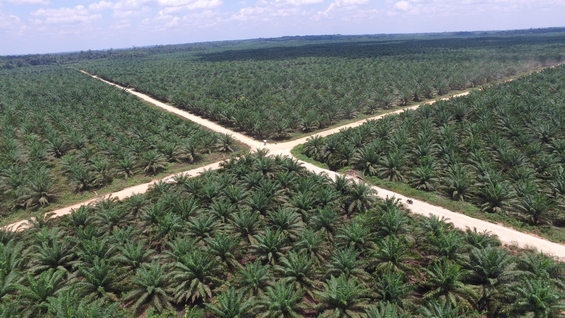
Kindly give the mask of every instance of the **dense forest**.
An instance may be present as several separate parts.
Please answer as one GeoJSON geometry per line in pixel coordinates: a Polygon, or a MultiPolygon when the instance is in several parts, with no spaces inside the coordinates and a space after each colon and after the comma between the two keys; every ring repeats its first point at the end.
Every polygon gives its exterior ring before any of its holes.
{"type": "Polygon", "coordinates": [[[231,151],[234,141],[231,137],[206,130],[190,122],[146,105],[130,94],[95,80],[72,69],[55,66],[39,66],[0,71],[0,216],[16,208],[28,208],[49,204],[65,193],[78,193],[102,188],[118,178],[125,179],[141,174],[152,175],[166,170],[174,163],[190,164],[201,161],[212,152],[231,151]]]}
{"type": "Polygon", "coordinates": [[[416,189],[436,192],[454,200],[468,201],[478,206],[486,213],[499,213],[512,215],[532,225],[549,224],[553,226],[564,226],[565,216],[562,209],[565,203],[565,107],[565,67],[561,66],[537,73],[462,97],[425,106],[375,121],[370,121],[360,127],[346,130],[326,138],[312,137],[303,147],[304,154],[318,161],[326,163],[333,169],[350,166],[368,175],[396,182],[406,183],[416,189]]]}
{"type": "Polygon", "coordinates": [[[350,120],[362,115],[368,116],[380,111],[448,94],[449,92],[488,85],[504,78],[564,61],[565,33],[556,32],[543,35],[499,35],[438,38],[431,37],[415,38],[360,37],[350,41],[328,40],[313,42],[287,41],[261,45],[251,42],[232,47],[153,54],[138,58],[101,59],[82,62],[77,66],[103,78],[148,94],[173,105],[260,139],[286,139],[297,133],[305,133],[321,129],[345,120],[350,120]]]}
{"type": "Polygon", "coordinates": [[[175,317],[177,313],[190,317],[429,317],[559,317],[564,309],[564,266],[550,257],[539,253],[504,249],[495,236],[470,229],[465,232],[457,231],[445,220],[412,216],[394,199],[378,200],[369,186],[342,178],[332,180],[325,176],[309,174],[296,160],[285,157],[269,157],[260,150],[252,155],[243,154],[224,163],[221,170],[206,172],[195,178],[177,177],[173,183],[157,183],[149,193],[135,195],[123,201],[108,199],[79,209],[72,214],[58,219],[41,218],[33,222],[33,227],[23,232],[0,232],[0,317],[137,317],[144,312],[149,316],[175,317]]]}

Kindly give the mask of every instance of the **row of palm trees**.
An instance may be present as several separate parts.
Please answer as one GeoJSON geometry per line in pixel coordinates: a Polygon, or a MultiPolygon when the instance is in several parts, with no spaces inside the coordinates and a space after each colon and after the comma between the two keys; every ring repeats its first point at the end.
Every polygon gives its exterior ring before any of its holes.
{"type": "Polygon", "coordinates": [[[0,187],[0,208],[3,214],[16,207],[31,207],[50,203],[60,194],[66,192],[80,192],[104,187],[117,178],[126,179],[139,174],[153,175],[167,169],[171,163],[191,164],[200,161],[212,152],[233,152],[234,140],[228,135],[214,133],[170,114],[148,107],[131,95],[93,80],[73,70],[52,66],[3,71],[0,75],[0,187]]]}
{"type": "Polygon", "coordinates": [[[438,192],[454,200],[467,201],[477,205],[485,212],[512,214],[532,225],[547,224],[560,225],[565,217],[561,212],[564,203],[565,161],[564,127],[565,109],[562,104],[565,93],[565,67],[558,67],[463,97],[422,107],[415,111],[408,111],[396,116],[388,116],[381,120],[369,122],[357,128],[346,130],[326,138],[313,137],[303,147],[304,154],[319,161],[327,163],[333,170],[349,166],[361,171],[366,175],[408,184],[416,189],[438,192]]]}
{"type": "Polygon", "coordinates": [[[355,118],[361,114],[373,114],[379,110],[406,105],[453,91],[484,85],[540,66],[548,54],[561,54],[561,46],[554,43],[542,44],[538,42],[524,43],[519,39],[520,49],[517,53],[504,47],[493,47],[490,42],[444,40],[441,44],[434,41],[435,47],[418,40],[392,41],[384,43],[377,40],[360,45],[356,42],[325,44],[338,51],[350,52],[350,56],[340,54],[336,55],[308,52],[316,47],[295,48],[283,46],[273,51],[265,49],[271,55],[268,59],[258,56],[264,53],[261,49],[245,51],[245,44],[236,51],[190,52],[152,55],[146,58],[84,61],[81,67],[106,79],[137,90],[260,139],[286,139],[295,132],[308,132],[324,128],[343,120],[355,118]],[[230,54],[237,56],[247,53],[246,58],[229,59],[230,54]],[[286,56],[287,50],[295,53],[286,56]]]}
{"type": "Polygon", "coordinates": [[[369,186],[339,177],[335,181],[324,175],[309,174],[298,162],[287,157],[269,157],[263,150],[252,154],[242,154],[225,162],[220,171],[207,171],[195,178],[180,176],[172,183],[156,183],[148,193],[135,195],[122,201],[111,198],[77,209],[73,214],[57,219],[41,218],[32,221],[33,227],[23,232],[0,232],[0,314],[9,317],[136,317],[144,313],[184,313],[185,317],[437,317],[512,317],[526,315],[557,318],[564,308],[563,264],[548,256],[534,252],[510,251],[502,247],[494,235],[473,230],[459,231],[443,219],[411,216],[396,199],[378,200],[369,186]]]}

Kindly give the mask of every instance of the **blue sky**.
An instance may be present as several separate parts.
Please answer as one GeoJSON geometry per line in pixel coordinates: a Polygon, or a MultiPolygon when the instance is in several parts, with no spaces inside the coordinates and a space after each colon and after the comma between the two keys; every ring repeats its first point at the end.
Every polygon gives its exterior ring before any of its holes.
{"type": "Polygon", "coordinates": [[[65,1],[49,0],[0,0],[0,55],[41,53],[118,48],[159,44],[170,44],[292,35],[398,33],[520,29],[565,26],[565,0],[349,0],[115,0],[69,0],[65,1]]]}

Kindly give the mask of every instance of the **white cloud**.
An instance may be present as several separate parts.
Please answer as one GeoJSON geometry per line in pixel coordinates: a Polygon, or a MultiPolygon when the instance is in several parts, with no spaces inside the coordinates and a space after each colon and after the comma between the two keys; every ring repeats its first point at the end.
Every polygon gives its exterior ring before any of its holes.
{"type": "MultiPolygon", "coordinates": [[[[286,0],[285,3],[293,5],[302,5],[313,4],[322,3],[325,1],[323,0],[286,0]]],[[[277,2],[280,2],[280,0],[277,0],[277,2]]]]}
{"type": "Polygon", "coordinates": [[[121,0],[117,2],[116,2],[114,6],[114,9],[118,11],[133,11],[137,10],[140,11],[147,7],[147,5],[151,3],[151,0],[121,0]]]}
{"type": "Polygon", "coordinates": [[[62,23],[75,23],[88,22],[102,18],[100,14],[94,14],[90,13],[88,9],[81,5],[79,5],[73,8],[45,9],[40,9],[33,12],[30,15],[41,18],[44,18],[44,22],[49,24],[62,23]]]}
{"type": "Polygon", "coordinates": [[[185,15],[182,19],[184,24],[192,27],[201,28],[199,29],[214,27],[223,21],[222,17],[220,12],[212,10],[206,10],[206,11],[191,13],[193,14],[185,15]]]}
{"type": "Polygon", "coordinates": [[[206,3],[198,1],[195,2],[191,4],[180,6],[170,6],[166,7],[162,10],[159,11],[159,14],[169,14],[182,11],[189,11],[201,9],[210,9],[216,7],[217,7],[223,3],[219,0],[215,0],[213,1],[206,1],[206,3]]]}
{"type": "Polygon", "coordinates": [[[113,5],[114,12],[113,17],[121,19],[142,16],[149,13],[152,9],[148,6],[151,2],[151,0],[121,0],[117,2],[113,5]]]}
{"type": "Polygon", "coordinates": [[[403,11],[407,11],[411,9],[412,7],[410,3],[406,1],[400,1],[396,3],[395,2],[394,8],[403,11]]]}
{"type": "Polygon", "coordinates": [[[312,17],[314,20],[318,20],[323,17],[328,17],[334,11],[339,8],[345,8],[346,11],[350,11],[354,9],[359,5],[361,4],[365,4],[369,2],[368,0],[336,0],[330,4],[325,11],[318,11],[317,14],[312,17]]]}
{"type": "Polygon", "coordinates": [[[33,4],[45,5],[50,4],[50,1],[48,0],[8,0],[8,2],[14,4],[18,5],[33,4]]]}
{"type": "Polygon", "coordinates": [[[20,23],[20,19],[17,16],[13,15],[8,15],[0,14],[0,29],[3,29],[12,28],[15,23],[20,23]]]}
{"type": "Polygon", "coordinates": [[[111,26],[109,27],[115,30],[121,30],[126,29],[131,27],[131,25],[128,21],[128,23],[119,23],[111,26]]]}
{"type": "Polygon", "coordinates": [[[268,11],[270,11],[268,8],[264,7],[247,7],[241,9],[235,14],[231,16],[231,20],[246,21],[252,19],[264,17],[268,11]]]}
{"type": "Polygon", "coordinates": [[[174,16],[171,20],[164,25],[166,27],[173,27],[178,26],[179,22],[182,19],[178,18],[180,17],[174,16]]]}
{"type": "Polygon", "coordinates": [[[98,11],[102,11],[104,10],[113,8],[115,6],[114,3],[107,1],[99,1],[101,2],[91,4],[88,6],[89,10],[98,11]]]}
{"type": "Polygon", "coordinates": [[[369,2],[368,0],[336,0],[335,2],[336,6],[348,6],[352,5],[365,4],[369,2]]]}
{"type": "Polygon", "coordinates": [[[163,6],[172,7],[179,7],[181,6],[190,9],[201,9],[214,7],[218,6],[222,4],[222,0],[157,0],[158,4],[163,6]]]}

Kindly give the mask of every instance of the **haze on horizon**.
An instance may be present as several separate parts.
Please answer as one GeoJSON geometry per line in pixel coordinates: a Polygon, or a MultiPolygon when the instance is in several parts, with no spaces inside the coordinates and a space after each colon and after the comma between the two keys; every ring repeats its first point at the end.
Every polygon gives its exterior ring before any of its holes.
{"type": "Polygon", "coordinates": [[[47,53],[153,45],[300,35],[410,33],[522,29],[564,26],[565,0],[543,0],[535,1],[513,0],[302,0],[260,0],[256,1],[226,0],[67,0],[0,0],[0,55],[47,53]]]}

